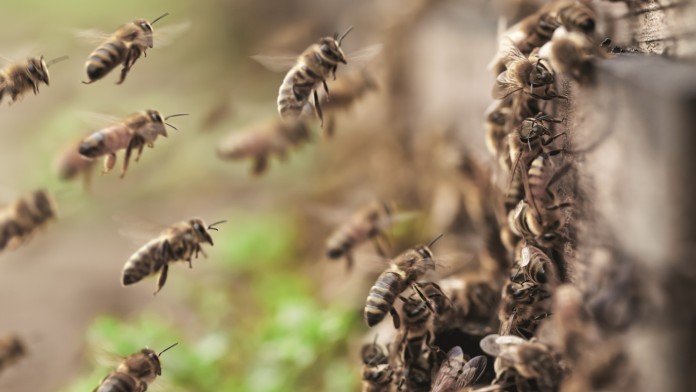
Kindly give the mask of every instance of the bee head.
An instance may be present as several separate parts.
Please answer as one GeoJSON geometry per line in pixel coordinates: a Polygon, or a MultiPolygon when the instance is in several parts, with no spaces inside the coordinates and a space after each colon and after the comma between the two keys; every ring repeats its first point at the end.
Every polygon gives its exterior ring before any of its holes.
{"type": "Polygon", "coordinates": [[[198,218],[190,219],[189,223],[193,231],[195,238],[200,242],[206,242],[214,246],[212,238],[208,232],[205,224],[203,220],[198,218]]]}
{"type": "Polygon", "coordinates": [[[331,37],[322,37],[319,42],[319,47],[322,57],[323,57],[335,63],[342,63],[347,64],[346,60],[345,55],[340,47],[339,42],[335,38],[331,37]]]}
{"type": "Polygon", "coordinates": [[[29,58],[27,66],[27,70],[32,80],[39,81],[49,85],[49,78],[48,67],[42,55],[40,58],[29,58]]]}
{"type": "MultiPolygon", "coordinates": [[[[161,376],[161,365],[158,354],[153,350],[146,348],[141,350],[141,354],[143,354],[147,360],[154,366],[154,370],[157,376],[161,376]]],[[[141,377],[143,378],[148,378],[149,374],[141,377]]]]}
{"type": "Polygon", "coordinates": [[[95,132],[84,140],[78,147],[78,152],[82,155],[88,158],[95,158],[101,156],[104,149],[105,144],[105,140],[104,135],[100,132],[95,132]]]}
{"type": "Polygon", "coordinates": [[[150,48],[152,48],[154,43],[153,40],[153,31],[151,23],[144,19],[137,19],[133,22],[137,28],[141,30],[144,37],[145,44],[150,48]]]}
{"type": "Polygon", "coordinates": [[[418,245],[415,249],[418,254],[424,259],[432,259],[433,255],[431,251],[428,246],[422,245],[418,245]]]}
{"type": "Polygon", "coordinates": [[[163,123],[164,121],[163,117],[159,111],[150,109],[146,111],[149,118],[150,119],[154,122],[159,123],[163,123]]]}

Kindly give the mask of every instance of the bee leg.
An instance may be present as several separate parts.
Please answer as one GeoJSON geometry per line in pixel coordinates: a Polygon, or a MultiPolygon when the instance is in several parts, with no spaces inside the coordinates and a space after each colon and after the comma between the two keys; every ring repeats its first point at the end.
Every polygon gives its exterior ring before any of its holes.
{"type": "Polygon", "coordinates": [[[138,162],[142,154],[144,148],[144,144],[141,144],[138,148],[138,153],[135,159],[135,162],[138,162]]]}
{"type": "Polygon", "coordinates": [[[192,269],[192,259],[190,258],[186,260],[188,264],[190,269],[192,269]]]}
{"type": "Polygon", "coordinates": [[[346,261],[347,261],[346,265],[346,269],[349,271],[351,271],[354,263],[354,259],[352,253],[353,252],[347,252],[345,255],[346,261]]]}
{"type": "Polygon", "coordinates": [[[389,311],[389,312],[391,315],[393,320],[393,324],[396,329],[399,329],[401,324],[400,315],[399,317],[398,313],[394,307],[391,307],[389,311]]]}
{"type": "Polygon", "coordinates": [[[116,153],[112,153],[107,155],[104,161],[104,168],[102,172],[102,174],[106,174],[112,170],[115,165],[116,161],[116,153]]]}
{"type": "Polygon", "coordinates": [[[134,148],[138,148],[141,149],[144,144],[144,141],[142,137],[135,134],[131,139],[129,143],[125,153],[123,167],[122,172],[120,178],[124,177],[126,173],[128,168],[131,155],[134,148]]]}
{"type": "Polygon", "coordinates": [[[326,98],[327,102],[330,101],[330,95],[329,90],[327,84],[325,80],[322,80],[322,82],[324,89],[326,93],[326,98]]]}
{"type": "Polygon", "coordinates": [[[152,295],[156,295],[161,289],[164,285],[166,281],[168,273],[168,264],[165,263],[160,272],[157,283],[157,290],[152,295]]]}
{"type": "Polygon", "coordinates": [[[336,64],[332,69],[333,79],[334,80],[336,80],[336,76],[337,66],[336,64]]]}
{"type": "Polygon", "coordinates": [[[313,91],[314,103],[316,113],[320,120],[320,126],[323,127],[323,114],[320,105],[317,92],[316,93],[316,90],[313,91]]]}
{"type": "Polygon", "coordinates": [[[267,168],[268,162],[268,157],[265,155],[260,155],[255,158],[253,167],[252,168],[252,174],[257,176],[263,174],[267,168]]]}
{"type": "Polygon", "coordinates": [[[426,297],[419,287],[419,285],[415,283],[411,285],[413,289],[424,302],[425,304],[432,313],[436,313],[435,308],[432,303],[430,299],[426,297]]]}
{"type": "Polygon", "coordinates": [[[335,132],[335,116],[331,115],[327,117],[327,126],[324,133],[326,137],[327,138],[332,138],[335,132]]]}

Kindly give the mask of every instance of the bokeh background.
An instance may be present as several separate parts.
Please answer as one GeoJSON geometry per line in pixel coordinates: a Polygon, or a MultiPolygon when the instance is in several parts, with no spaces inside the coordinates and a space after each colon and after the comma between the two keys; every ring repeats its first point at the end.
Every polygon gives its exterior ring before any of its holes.
{"type": "MultiPolygon", "coordinates": [[[[509,11],[487,1],[388,0],[380,1],[273,1],[269,0],[141,1],[28,1],[3,3],[0,27],[0,55],[11,60],[42,54],[48,59],[66,55],[71,58],[50,68],[52,84],[14,104],[0,106],[0,201],[4,203],[40,187],[52,191],[59,203],[60,219],[19,250],[0,255],[0,332],[17,332],[29,341],[30,356],[0,376],[0,391],[85,391],[93,389],[114,365],[107,358],[127,355],[145,346],[159,350],[177,341],[180,345],[163,356],[163,375],[150,388],[171,391],[355,391],[359,386],[360,365],[357,350],[367,330],[361,318],[364,298],[379,269],[369,246],[362,249],[354,272],[324,258],[323,243],[328,232],[364,203],[377,199],[395,200],[403,210],[422,211],[420,215],[389,232],[397,251],[446,231],[459,207],[447,184],[450,146],[464,146],[486,162],[482,126],[493,78],[485,66],[495,51],[497,14],[509,11]],[[319,38],[356,26],[343,45],[347,53],[378,42],[385,48],[367,67],[375,75],[379,90],[366,96],[347,114],[338,114],[336,137],[327,141],[313,122],[313,143],[291,153],[288,162],[273,161],[267,175],[257,179],[249,175],[249,162],[223,162],[214,154],[218,142],[228,134],[277,116],[276,97],[283,75],[266,70],[249,57],[259,53],[298,53],[319,38]],[[148,108],[191,115],[171,120],[180,131],[171,131],[119,180],[121,153],[115,171],[102,177],[96,172],[88,193],[79,181],[61,183],[56,175],[55,158],[75,140],[100,127],[93,113],[119,117],[148,108]],[[194,216],[210,221],[227,220],[213,236],[216,244],[189,270],[184,263],[173,265],[165,288],[153,298],[154,278],[123,289],[118,280],[127,257],[167,225],[194,216]],[[138,17],[151,20],[167,11],[171,14],[154,26],[155,31],[180,24],[191,24],[167,46],[153,48],[135,64],[123,85],[115,85],[118,71],[93,84],[84,86],[84,61],[96,45],[82,42],[75,33],[89,28],[109,32],[138,17]]],[[[477,242],[445,237],[437,248],[446,254],[471,253],[477,242]]]]}

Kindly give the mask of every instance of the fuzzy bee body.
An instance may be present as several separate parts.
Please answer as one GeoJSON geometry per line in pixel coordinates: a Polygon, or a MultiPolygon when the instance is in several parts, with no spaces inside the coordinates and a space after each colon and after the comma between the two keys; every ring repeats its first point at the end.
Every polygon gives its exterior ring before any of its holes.
{"type": "Polygon", "coordinates": [[[126,149],[121,177],[125,176],[133,150],[137,149],[138,154],[134,161],[138,161],[145,146],[154,147],[154,142],[158,136],[167,137],[165,125],[170,125],[165,122],[167,118],[179,115],[171,115],[164,118],[159,111],[148,109],[131,115],[119,123],[94,132],[84,139],[78,147],[78,153],[87,158],[93,159],[106,156],[103,173],[109,173],[116,163],[116,152],[126,149]]]}
{"type": "MultiPolygon", "coordinates": [[[[201,247],[201,243],[206,242],[213,246],[212,238],[206,229],[205,223],[201,219],[196,218],[180,222],[163,231],[160,236],[148,242],[129,258],[123,268],[121,281],[123,286],[131,285],[152,274],[159,273],[159,277],[155,294],[160,291],[166,281],[169,263],[177,261],[187,261],[190,268],[192,258],[197,258],[199,252],[206,256],[201,247]]],[[[207,226],[207,230],[216,230],[213,226],[221,221],[207,226]]]]}
{"type": "Polygon", "coordinates": [[[92,52],[89,56],[85,64],[85,69],[88,77],[88,81],[83,83],[90,84],[104,77],[119,65],[123,64],[123,68],[117,84],[123,83],[129,71],[136,61],[145,53],[148,48],[152,48],[154,44],[152,24],[169,14],[164,14],[156,19],[151,23],[144,19],[137,19],[122,26],[92,52]]]}
{"type": "Polygon", "coordinates": [[[51,196],[46,191],[40,190],[19,199],[10,205],[0,210],[0,251],[6,249],[13,250],[25,243],[40,229],[51,220],[56,219],[56,211],[54,203],[51,196]]]}
{"type": "Polygon", "coordinates": [[[22,97],[22,95],[30,90],[36,95],[39,91],[39,87],[41,83],[49,85],[49,77],[48,66],[56,62],[68,58],[64,57],[53,60],[47,64],[42,55],[41,57],[30,57],[23,61],[13,63],[0,70],[0,102],[5,94],[9,95],[11,99],[10,104],[14,103],[22,97]]]}
{"type": "Polygon", "coordinates": [[[388,392],[390,389],[394,373],[389,364],[385,363],[372,366],[365,366],[362,373],[363,385],[362,392],[388,392]]]}
{"type": "Polygon", "coordinates": [[[145,392],[150,384],[161,374],[161,366],[160,357],[162,353],[175,346],[176,343],[158,354],[153,350],[146,348],[125,358],[119,365],[116,370],[105,377],[92,392],[145,392]]]}

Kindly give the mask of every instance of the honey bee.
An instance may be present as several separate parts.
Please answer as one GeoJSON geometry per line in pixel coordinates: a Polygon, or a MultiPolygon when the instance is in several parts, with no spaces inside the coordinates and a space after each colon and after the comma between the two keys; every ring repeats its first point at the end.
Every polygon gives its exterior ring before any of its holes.
{"type": "Polygon", "coordinates": [[[555,85],[556,79],[555,72],[550,63],[546,60],[541,58],[535,52],[525,57],[517,47],[511,46],[506,55],[505,62],[507,69],[499,74],[495,83],[492,94],[494,99],[503,99],[517,92],[522,92],[536,99],[547,100],[558,98],[566,98],[557,93],[555,85]]]}
{"type": "Polygon", "coordinates": [[[481,336],[491,333],[495,331],[497,320],[496,310],[500,301],[500,289],[491,279],[479,274],[468,274],[450,277],[439,282],[442,290],[449,300],[441,313],[435,320],[435,332],[439,333],[454,328],[458,329],[470,335],[481,336]]]}
{"type": "Polygon", "coordinates": [[[287,160],[287,152],[291,147],[295,147],[311,140],[311,135],[305,123],[301,121],[283,121],[276,119],[253,127],[245,131],[232,134],[221,142],[217,150],[217,154],[220,158],[228,160],[235,160],[249,158],[253,158],[252,174],[261,175],[267,170],[269,157],[276,155],[281,160],[287,160]]]}
{"type": "Polygon", "coordinates": [[[43,190],[38,190],[17,200],[13,203],[0,209],[0,251],[7,249],[12,250],[29,241],[34,234],[42,228],[50,221],[56,218],[56,207],[49,193],[43,190]]]}
{"type": "Polygon", "coordinates": [[[568,203],[562,203],[554,204],[555,195],[549,188],[564,175],[571,168],[568,164],[553,173],[549,173],[549,159],[540,154],[532,163],[528,173],[529,202],[521,200],[516,208],[510,212],[509,221],[514,232],[528,241],[534,242],[546,248],[552,247],[562,236],[560,232],[565,223],[565,218],[562,210],[572,205],[568,203]]]}
{"type": "MultiPolygon", "coordinates": [[[[307,48],[302,54],[294,60],[294,65],[287,73],[280,87],[277,102],[279,115],[283,119],[296,119],[304,114],[305,107],[309,104],[310,96],[313,95],[314,110],[323,125],[323,113],[317,91],[318,85],[322,84],[327,95],[331,100],[326,80],[332,73],[336,79],[336,73],[339,63],[348,64],[348,58],[352,61],[361,58],[369,58],[377,54],[380,49],[380,46],[372,46],[350,55],[346,56],[341,47],[341,42],[354,27],[350,26],[340,37],[336,34],[332,37],[323,37],[316,43],[307,48]]],[[[278,64],[282,59],[263,56],[254,56],[253,58],[272,70],[283,70],[286,64],[278,64]]]]}
{"type": "Polygon", "coordinates": [[[18,360],[25,356],[27,352],[24,342],[16,335],[7,335],[0,338],[0,372],[15,364],[18,360]]]}
{"type": "Polygon", "coordinates": [[[10,105],[20,99],[24,93],[31,89],[35,95],[39,93],[39,87],[41,83],[49,85],[49,75],[48,68],[55,63],[69,59],[66,55],[47,62],[42,57],[30,57],[23,61],[13,63],[0,70],[0,102],[6,93],[10,95],[11,100],[10,105]]]}
{"type": "Polygon", "coordinates": [[[433,306],[434,299],[443,304],[448,299],[436,283],[428,282],[422,286],[422,292],[414,293],[408,298],[399,296],[403,303],[402,311],[403,317],[401,340],[399,347],[405,347],[404,352],[405,362],[408,363],[413,359],[421,358],[424,352],[424,348],[429,348],[431,339],[433,338],[433,313],[437,313],[441,311],[439,307],[433,306]],[[413,298],[417,294],[421,295],[425,298],[413,298]],[[429,289],[425,295],[426,287],[429,289]]]}
{"type": "Polygon", "coordinates": [[[503,170],[508,171],[511,166],[508,150],[507,139],[508,133],[506,125],[512,113],[511,100],[501,100],[493,103],[486,112],[485,131],[486,136],[485,140],[487,148],[490,154],[499,157],[498,163],[503,170]]]}
{"type": "Polygon", "coordinates": [[[191,260],[198,257],[199,252],[207,257],[200,244],[206,242],[213,246],[213,241],[208,231],[213,230],[218,231],[214,226],[227,221],[219,221],[206,226],[205,222],[199,218],[195,218],[177,223],[164,230],[158,237],[148,242],[129,258],[125,264],[122,273],[122,285],[125,286],[133,284],[148,276],[159,272],[159,277],[157,283],[157,289],[153,294],[157,294],[166,282],[169,263],[180,260],[188,262],[190,268],[192,268],[191,260]]]}
{"type": "Polygon", "coordinates": [[[539,248],[530,244],[525,244],[521,250],[521,256],[520,260],[516,261],[510,281],[521,283],[520,282],[528,281],[540,286],[546,286],[548,291],[554,291],[557,286],[561,283],[559,272],[557,267],[551,258],[539,248]]]}
{"type": "Polygon", "coordinates": [[[377,85],[372,75],[365,70],[359,72],[354,72],[344,76],[339,80],[332,84],[330,97],[327,93],[320,99],[322,110],[328,114],[327,125],[325,131],[326,137],[333,137],[335,130],[335,112],[343,110],[347,110],[369,92],[377,89],[377,85]]]}
{"type": "Polygon", "coordinates": [[[594,53],[601,53],[595,50],[586,36],[577,32],[569,32],[564,28],[559,28],[555,33],[552,41],[540,50],[540,56],[546,57],[550,60],[552,67],[562,73],[570,76],[578,82],[582,82],[591,81],[593,77],[594,53]]]}
{"type": "Polygon", "coordinates": [[[96,163],[95,159],[86,158],[78,152],[79,147],[82,142],[83,137],[76,142],[71,143],[67,149],[62,154],[57,157],[55,165],[56,165],[58,175],[61,180],[66,181],[72,180],[79,175],[81,175],[83,179],[84,188],[88,189],[91,182],[91,178],[93,173],[93,169],[96,163]]]}
{"type": "Polygon", "coordinates": [[[432,388],[432,392],[455,392],[472,385],[478,381],[485,371],[487,363],[486,357],[482,355],[475,357],[468,361],[465,360],[463,351],[460,346],[456,346],[447,353],[447,358],[442,364],[435,378],[432,388]]]}
{"type": "Polygon", "coordinates": [[[134,149],[138,149],[138,154],[134,161],[138,161],[145,146],[154,147],[154,142],[158,136],[167,137],[165,125],[176,128],[165,121],[172,117],[182,116],[187,114],[176,114],[163,118],[159,111],[150,109],[132,114],[121,122],[95,132],[90,135],[81,142],[77,150],[83,157],[94,159],[105,155],[103,175],[112,170],[116,162],[116,152],[122,149],[126,149],[121,177],[122,179],[127,171],[131,155],[134,149]]]}
{"type": "Polygon", "coordinates": [[[365,242],[371,240],[381,256],[386,254],[380,242],[380,239],[387,241],[386,235],[384,231],[391,225],[394,211],[393,204],[382,202],[374,202],[359,210],[349,221],[335,229],[330,235],[326,241],[326,255],[331,259],[339,259],[345,257],[349,270],[353,264],[353,249],[365,242]]]}
{"type": "Polygon", "coordinates": [[[426,246],[419,245],[404,252],[391,260],[389,268],[380,274],[376,282],[371,289],[366,300],[366,305],[364,309],[364,318],[368,326],[372,327],[384,319],[388,312],[392,315],[395,328],[400,328],[400,318],[393,306],[396,297],[410,286],[415,286],[417,280],[429,270],[434,270],[436,265],[430,248],[443,235],[439,235],[426,246]]]}
{"type": "Polygon", "coordinates": [[[542,392],[549,392],[558,390],[563,373],[558,363],[558,355],[551,350],[547,345],[536,341],[529,341],[516,336],[509,336],[489,335],[481,341],[480,346],[488,355],[495,356],[496,383],[505,382],[500,378],[511,375],[508,370],[514,370],[515,383],[520,391],[529,391],[536,390],[542,392]],[[536,384],[532,387],[529,382],[530,380],[536,384]]]}
{"type": "Polygon", "coordinates": [[[363,382],[363,392],[382,392],[389,391],[394,373],[388,362],[389,358],[382,346],[376,343],[376,337],[373,343],[363,345],[361,351],[361,356],[364,367],[362,376],[363,382]]]}
{"type": "Polygon", "coordinates": [[[549,310],[551,306],[551,292],[545,288],[529,281],[520,282],[508,281],[503,287],[501,303],[498,316],[501,324],[500,324],[499,334],[506,335],[513,333],[523,336],[531,336],[534,332],[540,321],[549,316],[549,310]]]}
{"type": "Polygon", "coordinates": [[[178,342],[162,350],[158,355],[154,350],[145,348],[125,358],[115,371],[106,376],[96,388],[91,392],[145,392],[148,388],[148,384],[152,383],[157,377],[161,375],[161,367],[160,356],[165,352],[178,344],[178,342]]]}
{"type": "Polygon", "coordinates": [[[83,81],[84,84],[90,84],[102,78],[119,65],[123,63],[123,68],[117,84],[122,84],[131,68],[141,55],[146,55],[146,50],[154,46],[152,25],[169,14],[165,13],[154,20],[151,23],[144,19],[137,19],[122,26],[105,41],[92,52],[88,58],[85,65],[86,71],[89,81],[83,81]]]}

